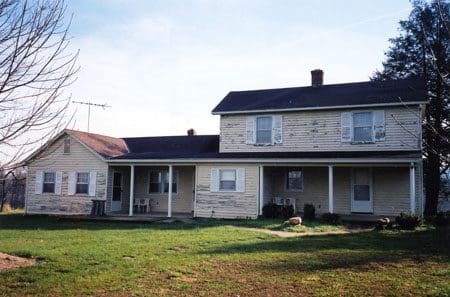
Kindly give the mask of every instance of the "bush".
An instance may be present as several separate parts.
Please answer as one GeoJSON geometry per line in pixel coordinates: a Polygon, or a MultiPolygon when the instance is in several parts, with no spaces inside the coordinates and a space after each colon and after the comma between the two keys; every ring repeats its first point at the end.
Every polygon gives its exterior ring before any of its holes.
{"type": "Polygon", "coordinates": [[[285,206],[272,203],[269,203],[263,206],[263,216],[266,218],[281,218],[286,219],[293,216],[294,212],[293,207],[292,205],[285,206]]]}
{"type": "Polygon", "coordinates": [[[421,225],[422,221],[421,217],[417,215],[413,214],[410,214],[400,213],[400,215],[396,217],[395,221],[398,225],[399,228],[403,230],[413,230],[420,225],[421,225]]]}
{"type": "Polygon", "coordinates": [[[314,205],[310,204],[304,204],[303,212],[303,218],[306,220],[314,220],[315,218],[315,209],[314,205]]]}
{"type": "Polygon", "coordinates": [[[332,213],[326,213],[322,215],[322,220],[329,224],[336,225],[338,224],[340,217],[338,214],[332,213]]]}
{"type": "Polygon", "coordinates": [[[435,226],[438,227],[446,227],[450,225],[450,212],[438,212],[434,217],[432,221],[435,226]]]}

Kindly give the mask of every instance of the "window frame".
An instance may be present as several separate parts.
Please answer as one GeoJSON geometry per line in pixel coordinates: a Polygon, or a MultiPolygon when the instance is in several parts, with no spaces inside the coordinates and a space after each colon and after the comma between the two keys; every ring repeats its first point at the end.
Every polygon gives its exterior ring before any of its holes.
{"type": "Polygon", "coordinates": [[[229,168],[221,168],[220,170],[219,168],[218,181],[219,185],[218,190],[220,192],[237,192],[237,169],[229,168]],[[228,172],[234,172],[234,189],[230,189],[222,188],[222,182],[225,181],[229,182],[232,180],[222,180],[223,171],[224,172],[228,172]]]}
{"type": "Polygon", "coordinates": [[[352,143],[356,144],[371,143],[375,143],[374,119],[374,112],[370,110],[365,110],[361,111],[355,111],[351,113],[351,119],[352,139],[352,143]],[[368,127],[372,128],[371,129],[371,139],[369,140],[356,140],[355,137],[355,128],[366,128],[368,127]],[[367,125],[361,125],[355,126],[355,123],[354,118],[355,114],[370,114],[371,120],[371,126],[367,125]]]}
{"type": "Polygon", "coordinates": [[[55,194],[56,188],[56,172],[54,171],[44,171],[42,174],[42,193],[45,194],[55,194]],[[46,182],[45,179],[45,175],[47,174],[53,174],[53,182],[46,182]],[[52,192],[48,191],[45,191],[45,185],[47,184],[52,184],[53,186],[53,190],[52,192]]]}
{"type": "Polygon", "coordinates": [[[75,189],[75,194],[78,195],[89,195],[90,181],[90,172],[82,171],[78,172],[76,172],[75,189]],[[81,174],[87,174],[87,183],[85,182],[79,182],[79,175],[81,174]],[[87,189],[86,192],[79,192],[78,187],[78,185],[87,185],[87,189]]]}
{"type": "Polygon", "coordinates": [[[285,190],[289,192],[303,192],[304,188],[304,172],[303,168],[293,167],[291,168],[287,168],[285,176],[285,190]],[[289,173],[292,171],[297,171],[301,172],[300,182],[301,186],[301,188],[299,189],[290,189],[289,186],[289,179],[290,181],[289,173]]]}
{"type": "MultiPolygon", "coordinates": [[[[148,184],[148,194],[151,195],[155,195],[168,194],[168,189],[166,193],[165,189],[166,183],[168,184],[167,176],[168,174],[168,170],[151,170],[149,171],[148,184]],[[151,189],[151,174],[153,173],[157,173],[159,181],[158,182],[158,191],[156,192],[152,192],[151,189]]],[[[173,171],[172,190],[172,194],[177,194],[179,189],[178,190],[179,184],[179,175],[178,171],[173,171]],[[175,188],[174,186],[175,183],[175,188]]]]}
{"type": "Polygon", "coordinates": [[[256,116],[255,119],[255,144],[258,145],[271,145],[273,142],[273,116],[271,115],[262,115],[260,116],[256,116]],[[269,118],[270,120],[270,129],[258,129],[258,119],[262,119],[260,118],[269,118]],[[258,133],[259,131],[263,131],[265,132],[269,131],[270,133],[270,140],[267,142],[258,142],[258,133]]]}

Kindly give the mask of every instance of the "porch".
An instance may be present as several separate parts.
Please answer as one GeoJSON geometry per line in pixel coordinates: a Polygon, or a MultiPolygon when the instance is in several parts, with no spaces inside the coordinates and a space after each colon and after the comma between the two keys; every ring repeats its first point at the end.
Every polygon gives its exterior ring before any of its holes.
{"type": "Polygon", "coordinates": [[[194,208],[195,170],[195,166],[151,165],[135,165],[116,166],[110,166],[108,171],[108,184],[106,206],[106,214],[111,217],[116,217],[119,219],[127,217],[133,217],[137,219],[168,218],[174,217],[179,218],[192,218],[194,208]]]}
{"type": "Polygon", "coordinates": [[[302,213],[305,204],[313,204],[318,215],[329,212],[339,214],[343,217],[371,219],[381,216],[387,216],[392,217],[397,215],[401,212],[422,213],[423,207],[421,172],[421,163],[377,164],[335,164],[331,165],[319,164],[307,164],[259,165],[259,213],[262,214],[262,207],[271,201],[278,204],[293,205],[295,213],[302,213]]]}

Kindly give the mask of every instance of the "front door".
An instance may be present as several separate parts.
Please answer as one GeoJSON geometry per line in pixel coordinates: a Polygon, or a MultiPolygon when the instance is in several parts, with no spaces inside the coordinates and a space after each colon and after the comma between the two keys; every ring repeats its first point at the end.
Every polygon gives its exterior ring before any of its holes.
{"type": "Polygon", "coordinates": [[[352,173],[352,192],[351,211],[358,213],[373,213],[373,206],[372,183],[372,176],[370,168],[353,168],[352,173]]]}
{"type": "Polygon", "coordinates": [[[113,179],[113,189],[112,202],[112,206],[111,204],[112,211],[121,211],[122,205],[122,173],[118,172],[114,172],[113,179]]]}

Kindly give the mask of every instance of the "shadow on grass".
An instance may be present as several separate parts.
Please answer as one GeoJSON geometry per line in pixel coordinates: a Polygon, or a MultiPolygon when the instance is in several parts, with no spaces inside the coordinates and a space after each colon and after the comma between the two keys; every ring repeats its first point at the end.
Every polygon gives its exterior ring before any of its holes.
{"type": "Polygon", "coordinates": [[[208,254],[256,253],[262,251],[271,252],[312,253],[317,252],[347,250],[348,251],[364,251],[376,253],[382,253],[386,257],[391,253],[414,253],[418,255],[436,255],[443,256],[450,260],[450,238],[448,229],[444,232],[437,230],[429,229],[418,231],[388,231],[383,232],[373,231],[369,232],[340,235],[330,235],[303,237],[292,238],[283,240],[267,240],[255,242],[236,243],[226,244],[218,248],[201,252],[208,254]]]}
{"type": "Polygon", "coordinates": [[[117,222],[113,221],[93,221],[77,219],[72,219],[68,217],[49,216],[39,215],[5,214],[0,216],[0,230],[70,230],[74,229],[91,230],[122,230],[143,229],[141,228],[160,230],[186,230],[198,228],[200,226],[196,224],[188,224],[176,221],[172,223],[150,222],[144,222],[122,221],[117,222]]]}

